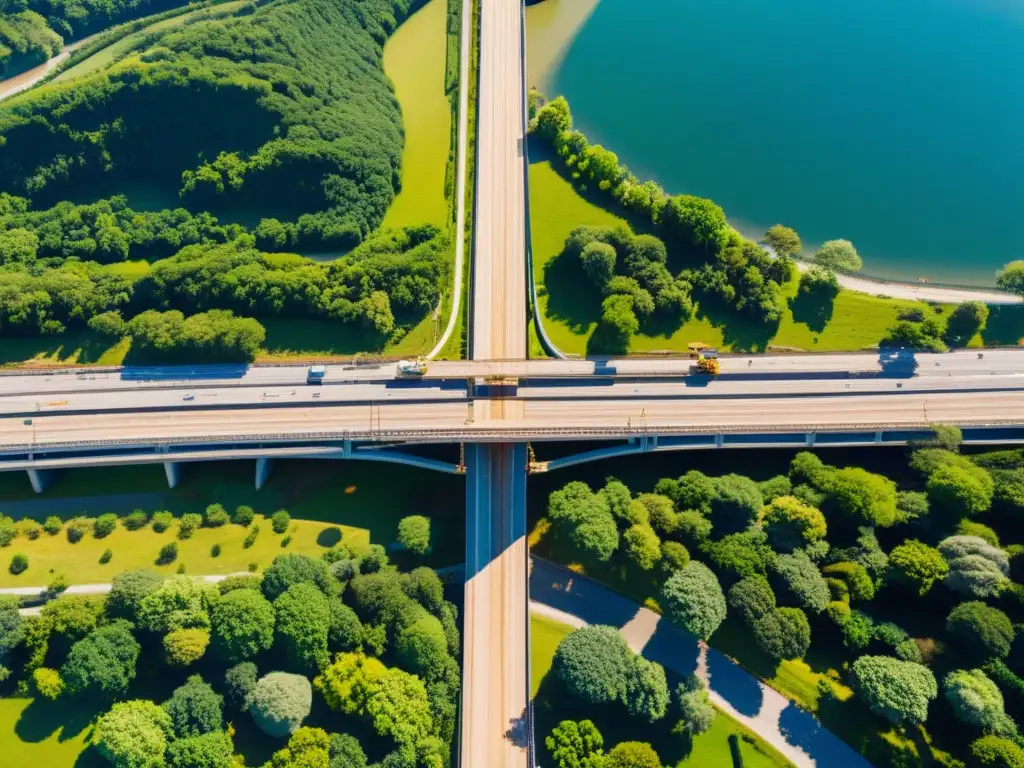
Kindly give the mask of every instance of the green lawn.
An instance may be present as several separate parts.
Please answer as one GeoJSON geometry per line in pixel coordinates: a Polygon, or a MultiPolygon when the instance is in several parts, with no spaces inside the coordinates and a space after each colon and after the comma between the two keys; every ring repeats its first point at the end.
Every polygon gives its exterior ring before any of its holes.
{"type": "Polygon", "coordinates": [[[571,630],[570,626],[542,616],[534,615],[531,619],[531,692],[534,698],[537,717],[539,763],[546,765],[553,763],[543,744],[543,738],[563,719],[593,719],[604,737],[606,751],[622,740],[650,741],[659,753],[664,765],[685,765],[703,768],[732,768],[733,764],[728,741],[730,734],[735,733],[741,737],[741,749],[746,768],[772,768],[791,765],[782,755],[744,726],[721,711],[709,730],[695,738],[690,749],[685,749],[680,738],[669,732],[675,720],[671,712],[664,720],[652,725],[629,719],[618,705],[603,707],[587,707],[566,693],[549,673],[558,644],[571,630]]]}
{"type": "Polygon", "coordinates": [[[34,766],[41,768],[100,768],[110,765],[93,749],[86,751],[91,737],[92,712],[87,715],[78,713],[73,703],[49,704],[45,701],[22,698],[0,699],[0,752],[3,765],[15,767],[34,766]]]}
{"type": "MultiPolygon", "coordinates": [[[[261,514],[269,515],[278,509],[287,509],[303,531],[295,534],[290,550],[319,552],[318,538],[326,529],[341,528],[345,540],[389,544],[396,540],[398,520],[410,514],[423,514],[433,519],[434,551],[421,562],[439,567],[462,562],[464,555],[463,512],[464,478],[410,467],[363,461],[293,461],[277,461],[263,490],[254,490],[254,462],[207,462],[184,465],[178,488],[168,490],[162,466],[75,469],[60,472],[47,492],[37,498],[23,473],[0,473],[0,513],[39,519],[55,513],[66,519],[81,513],[93,517],[105,512],[130,513],[142,493],[149,509],[166,509],[174,513],[199,512],[215,501],[232,511],[238,504],[248,504],[261,514]],[[3,502],[41,499],[27,514],[16,514],[3,502]]],[[[122,530],[99,542],[88,537],[71,546],[63,535],[55,541],[18,539],[0,556],[1,580],[14,579],[6,571],[6,559],[16,551],[24,551],[30,557],[30,569],[11,583],[33,584],[49,582],[41,575],[28,581],[35,574],[48,574],[33,560],[31,547],[44,544],[69,554],[92,548],[79,567],[98,576],[149,563],[164,540],[174,534],[122,530]],[[99,566],[98,557],[107,546],[115,551],[110,566],[99,566]]],[[[250,561],[267,562],[280,551],[280,539],[264,524],[255,545],[251,550],[240,550],[244,531],[239,527],[198,531],[194,539],[180,543],[179,562],[185,562],[189,572],[198,574],[245,570],[250,561]],[[209,549],[215,541],[222,541],[222,554],[217,559],[209,558],[209,549]]],[[[66,562],[54,566],[67,571],[66,562]]]]}
{"type": "Polygon", "coordinates": [[[429,223],[444,228],[448,220],[448,202],[445,198],[444,182],[450,147],[451,107],[445,91],[446,15],[446,0],[432,0],[403,23],[387,41],[384,48],[383,63],[385,73],[392,79],[401,108],[405,134],[405,144],[402,160],[402,188],[386,214],[382,227],[392,228],[429,223]]]}
{"type": "MultiPolygon", "coordinates": [[[[688,342],[698,341],[727,350],[762,350],[766,346],[813,351],[855,350],[875,346],[894,323],[901,310],[916,308],[932,314],[935,310],[920,302],[888,299],[843,290],[831,307],[807,306],[796,301],[797,280],[782,287],[788,306],[776,331],[768,336],[763,327],[753,327],[734,318],[698,315],[681,326],[649,329],[633,338],[630,352],[684,351],[688,342]]],[[[629,223],[623,217],[581,196],[547,159],[542,147],[533,142],[529,148],[534,159],[530,166],[531,226],[535,278],[538,284],[539,301],[548,335],[563,352],[583,355],[600,316],[600,295],[579,288],[580,269],[557,258],[570,231],[581,225],[612,226],[629,223]]],[[[1016,334],[1023,335],[1020,312],[993,313],[1001,318],[1000,340],[984,334],[986,343],[1015,343],[1016,334]]],[[[981,338],[976,338],[971,345],[981,345],[981,338]]],[[[940,311],[948,313],[950,306],[943,306],[940,311]]]]}

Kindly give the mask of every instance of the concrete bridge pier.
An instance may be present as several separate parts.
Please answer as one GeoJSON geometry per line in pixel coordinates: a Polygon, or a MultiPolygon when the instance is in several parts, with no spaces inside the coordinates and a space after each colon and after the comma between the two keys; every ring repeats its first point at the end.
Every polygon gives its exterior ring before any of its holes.
{"type": "Polygon", "coordinates": [[[255,483],[255,488],[258,490],[262,489],[270,475],[272,467],[272,459],[268,458],[256,458],[255,483]]]}
{"type": "Polygon", "coordinates": [[[178,485],[180,478],[180,462],[163,462],[165,473],[167,479],[168,487],[172,489],[178,485]]]}
{"type": "Polygon", "coordinates": [[[51,484],[56,474],[54,470],[44,470],[29,468],[27,472],[31,485],[35,493],[40,494],[44,492],[51,484]]]}

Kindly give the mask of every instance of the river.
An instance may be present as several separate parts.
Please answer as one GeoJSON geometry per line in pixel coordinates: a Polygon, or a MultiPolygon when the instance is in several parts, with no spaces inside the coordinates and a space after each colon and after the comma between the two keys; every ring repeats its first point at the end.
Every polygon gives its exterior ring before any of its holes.
{"type": "Polygon", "coordinates": [[[796,228],[808,246],[839,237],[852,240],[865,260],[865,274],[893,279],[975,285],[994,285],[994,271],[1024,253],[1015,231],[1024,207],[1024,8],[1018,0],[868,0],[832,3],[796,0],[547,0],[528,9],[528,54],[530,83],[569,99],[577,128],[612,150],[640,178],[656,178],[669,192],[699,194],[720,203],[736,228],[755,237],[777,221],[796,228]]]}

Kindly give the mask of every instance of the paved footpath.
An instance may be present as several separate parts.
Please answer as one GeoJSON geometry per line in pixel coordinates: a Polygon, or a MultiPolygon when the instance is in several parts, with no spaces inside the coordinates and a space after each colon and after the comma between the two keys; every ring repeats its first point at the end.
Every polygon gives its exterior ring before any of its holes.
{"type": "Polygon", "coordinates": [[[800,768],[872,768],[866,759],[823,727],[815,717],[760,681],[724,655],[707,647],[660,616],[596,582],[533,556],[530,580],[531,612],[576,627],[597,623],[617,627],[635,651],[679,674],[697,673],[708,685],[710,698],[716,705],[764,739],[800,768]]]}

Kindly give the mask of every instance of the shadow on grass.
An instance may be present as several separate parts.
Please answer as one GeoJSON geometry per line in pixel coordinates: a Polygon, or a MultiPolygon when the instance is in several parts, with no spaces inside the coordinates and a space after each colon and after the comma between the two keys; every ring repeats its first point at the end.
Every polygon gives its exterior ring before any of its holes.
{"type": "Polygon", "coordinates": [[[102,755],[98,748],[94,745],[88,745],[78,756],[74,764],[73,768],[109,768],[110,764],[102,755]]]}
{"type": "Polygon", "coordinates": [[[827,293],[813,293],[801,292],[787,300],[795,322],[807,325],[810,330],[817,333],[823,332],[833,315],[835,300],[835,296],[827,293]]]}
{"type": "Polygon", "coordinates": [[[733,351],[764,352],[777,331],[778,324],[758,323],[745,318],[713,297],[705,297],[700,299],[697,312],[698,317],[703,318],[722,331],[724,344],[728,345],[733,351]]]}
{"type": "Polygon", "coordinates": [[[1016,346],[1024,337],[1024,305],[1002,305],[998,306],[990,306],[990,312],[985,328],[980,332],[985,346],[1016,346]]]}
{"type": "Polygon", "coordinates": [[[75,331],[53,336],[3,338],[0,342],[0,365],[19,363],[38,357],[63,362],[76,362],[80,364],[96,363],[104,353],[117,344],[117,340],[105,335],[89,331],[75,331]]]}
{"type": "Polygon", "coordinates": [[[316,541],[318,545],[329,549],[338,545],[342,539],[342,532],[340,528],[334,527],[329,527],[323,529],[318,535],[316,541]]]}
{"type": "Polygon", "coordinates": [[[19,739],[27,743],[37,743],[45,740],[60,729],[59,740],[63,742],[75,738],[92,725],[95,718],[104,711],[105,706],[67,700],[53,702],[41,697],[36,697],[23,711],[15,725],[15,732],[19,739]]]}
{"type": "Polygon", "coordinates": [[[362,352],[379,352],[384,349],[387,339],[374,332],[356,325],[327,320],[300,318],[260,318],[266,330],[266,339],[264,347],[270,354],[314,354],[351,355],[362,352]]]}
{"type": "Polygon", "coordinates": [[[598,322],[601,316],[602,297],[586,276],[579,260],[573,257],[564,249],[544,265],[544,284],[547,296],[546,318],[563,323],[575,334],[585,334],[593,323],[598,322]]]}

